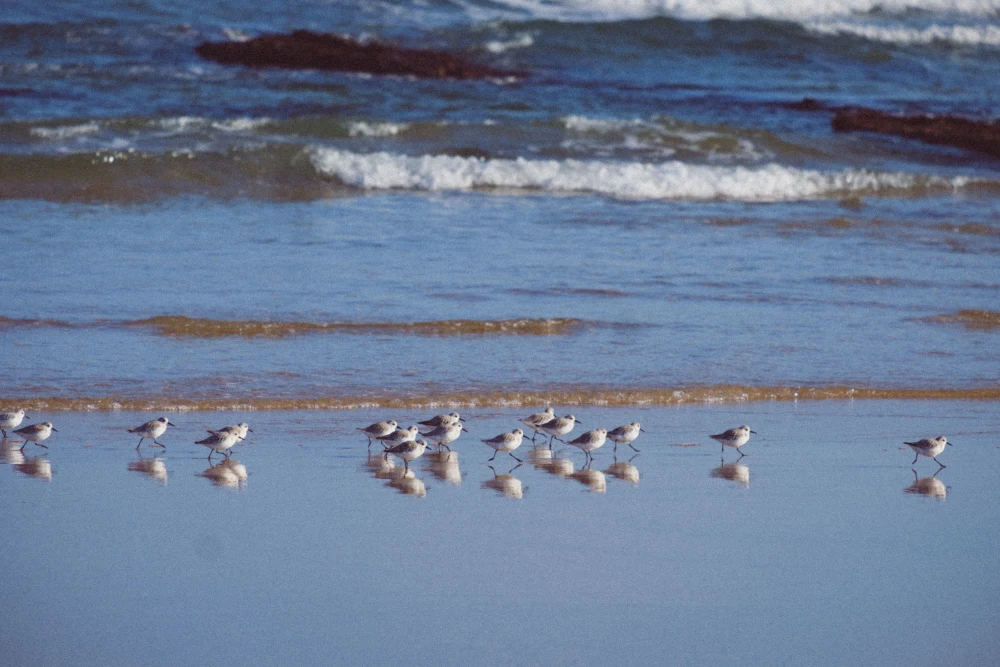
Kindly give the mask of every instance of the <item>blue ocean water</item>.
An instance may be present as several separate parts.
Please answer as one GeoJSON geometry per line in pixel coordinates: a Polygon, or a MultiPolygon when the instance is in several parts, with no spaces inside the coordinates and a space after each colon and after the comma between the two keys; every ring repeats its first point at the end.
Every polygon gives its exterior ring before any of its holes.
{"type": "Polygon", "coordinates": [[[6,239],[0,282],[5,294],[0,333],[18,352],[3,357],[1,394],[11,401],[92,399],[95,406],[137,398],[162,407],[218,400],[394,399],[477,396],[480,403],[506,403],[517,390],[606,401],[617,391],[716,388],[711,398],[743,397],[746,387],[835,387],[842,398],[853,388],[966,391],[995,388],[1000,189],[995,156],[890,137],[831,131],[833,108],[862,104],[890,112],[949,113],[980,119],[1000,117],[1000,22],[997,4],[953,1],[927,3],[829,3],[393,2],[273,3],[244,8],[230,3],[15,3],[5,6],[0,34],[0,227],[6,239]],[[450,51],[520,75],[487,81],[433,80],[305,70],[251,69],[202,60],[193,48],[205,40],[238,40],[299,27],[450,51]],[[502,333],[479,330],[494,320],[525,325],[502,333]],[[251,329],[269,322],[286,327],[267,336],[251,329]],[[354,333],[339,325],[383,326],[354,333]]]}

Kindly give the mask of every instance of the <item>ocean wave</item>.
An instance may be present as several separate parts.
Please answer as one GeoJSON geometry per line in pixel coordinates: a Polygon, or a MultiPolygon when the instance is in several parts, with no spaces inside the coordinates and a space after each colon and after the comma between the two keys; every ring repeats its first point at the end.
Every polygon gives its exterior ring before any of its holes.
{"type": "Polygon", "coordinates": [[[70,322],[48,319],[33,319],[0,317],[0,329],[20,327],[56,327],[73,328],[106,327],[147,328],[160,335],[175,337],[207,338],[246,337],[276,338],[313,333],[373,334],[394,334],[442,337],[472,335],[521,335],[536,336],[569,335],[587,327],[637,326],[585,321],[573,318],[522,318],[498,320],[448,320],[405,322],[326,322],[292,321],[225,320],[174,315],[163,315],[138,320],[78,322],[70,322]]]}
{"type": "Polygon", "coordinates": [[[959,189],[972,181],[964,177],[945,178],[904,173],[884,173],[855,169],[827,172],[770,164],[756,168],[694,165],[676,161],[649,163],[571,160],[490,159],[441,155],[408,156],[383,152],[363,154],[324,148],[313,148],[311,157],[313,165],[320,173],[353,187],[371,190],[391,189],[441,191],[492,189],[557,193],[592,193],[626,199],[721,200],[766,202],[808,200],[847,196],[908,195],[959,189]]]}
{"type": "Polygon", "coordinates": [[[833,22],[811,22],[806,24],[807,29],[818,34],[829,35],[848,35],[879,42],[908,45],[923,45],[935,43],[945,43],[966,46],[1000,46],[1000,25],[934,25],[917,27],[898,24],[892,25],[843,21],[833,22]]]}
{"type": "Polygon", "coordinates": [[[19,407],[34,411],[196,411],[365,410],[378,409],[408,411],[442,409],[533,408],[540,405],[556,405],[568,407],[636,407],[690,404],[725,404],[769,401],[878,400],[1000,400],[1000,387],[947,389],[864,388],[845,386],[769,386],[708,385],[694,387],[613,389],[594,387],[559,388],[524,391],[490,389],[430,394],[360,394],[312,396],[260,396],[232,398],[213,398],[167,395],[131,397],[121,395],[64,397],[46,396],[5,396],[0,409],[19,407]]]}
{"type": "Polygon", "coordinates": [[[534,45],[534,37],[529,33],[520,33],[507,40],[491,40],[485,44],[485,49],[489,52],[495,54],[501,54],[514,49],[527,48],[534,45]]]}
{"type": "Polygon", "coordinates": [[[38,137],[47,140],[53,140],[57,141],[87,135],[95,134],[101,131],[100,125],[96,122],[88,122],[83,124],[65,125],[54,127],[31,127],[30,132],[31,136],[38,137]]]}
{"type": "Polygon", "coordinates": [[[405,131],[409,128],[409,124],[405,123],[375,122],[355,121],[348,124],[348,135],[351,137],[390,137],[395,136],[405,131]]]}
{"type": "Polygon", "coordinates": [[[952,313],[942,314],[921,318],[920,321],[942,324],[957,324],[971,330],[990,331],[1000,328],[1000,312],[984,310],[966,309],[952,313]]]}
{"type": "MultiPolygon", "coordinates": [[[[668,17],[695,20],[726,19],[764,19],[798,21],[823,18],[834,18],[878,13],[882,15],[903,15],[915,12],[982,17],[992,17],[1000,13],[1000,0],[794,0],[790,2],[774,2],[770,0],[563,0],[500,0],[495,6],[504,7],[509,13],[534,19],[571,22],[613,21],[668,17]]],[[[474,17],[485,10],[469,10],[474,17]]]]}

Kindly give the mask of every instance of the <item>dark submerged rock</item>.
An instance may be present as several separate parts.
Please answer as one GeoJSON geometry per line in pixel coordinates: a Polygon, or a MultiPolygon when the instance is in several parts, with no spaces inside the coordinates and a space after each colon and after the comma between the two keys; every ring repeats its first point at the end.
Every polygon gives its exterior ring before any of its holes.
{"type": "Polygon", "coordinates": [[[868,108],[856,107],[838,109],[832,121],[833,131],[862,131],[893,135],[939,145],[947,145],[1000,157],[1000,124],[996,121],[977,121],[949,115],[933,116],[924,115],[916,116],[895,115],[868,108]]]}
{"type": "Polygon", "coordinates": [[[408,49],[380,42],[362,42],[332,34],[298,29],[290,34],[266,34],[244,42],[205,42],[196,47],[196,53],[202,57],[221,63],[254,67],[274,67],[296,69],[317,69],[389,75],[405,75],[429,78],[478,79],[514,76],[518,73],[493,68],[468,61],[447,52],[425,49],[408,49]]]}

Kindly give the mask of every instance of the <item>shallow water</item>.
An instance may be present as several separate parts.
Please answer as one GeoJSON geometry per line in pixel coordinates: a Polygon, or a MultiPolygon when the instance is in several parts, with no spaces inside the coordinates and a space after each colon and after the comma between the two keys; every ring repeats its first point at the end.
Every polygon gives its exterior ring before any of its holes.
{"type": "MultiPolygon", "coordinates": [[[[0,584],[7,614],[0,649],[11,664],[173,664],[201,661],[314,664],[407,661],[423,664],[626,663],[662,661],[710,663],[731,659],[777,664],[991,664],[997,651],[997,575],[992,556],[997,543],[995,402],[829,401],[718,406],[577,410],[586,427],[642,421],[638,455],[622,446],[614,463],[610,445],[598,450],[590,473],[581,473],[583,453],[556,444],[552,459],[532,457],[527,445],[518,450],[524,466],[502,453],[489,469],[489,449],[477,441],[513,427],[523,410],[468,413],[469,433],[454,444],[458,470],[419,458],[408,481],[385,469],[378,455],[369,466],[364,439],[354,430],[386,415],[367,411],[329,412],[189,413],[173,417],[157,467],[147,446],[139,456],[123,428],[146,419],[146,413],[60,413],[47,455],[26,447],[23,461],[6,445],[0,488],[8,509],[0,518],[4,539],[0,554],[10,573],[0,584]],[[203,428],[246,417],[255,433],[232,457],[243,465],[206,479],[205,450],[193,444],[203,428]],[[941,455],[945,470],[926,458],[911,467],[912,453],[900,442],[940,431],[956,444],[941,455]],[[757,431],[739,462],[731,449],[721,456],[707,434],[746,421],[757,431]]],[[[404,423],[427,415],[401,414],[404,423]]]]}
{"type": "Polygon", "coordinates": [[[1000,3],[962,0],[787,2],[342,2],[94,4],[11,1],[0,20],[0,407],[27,407],[32,421],[55,421],[51,449],[0,450],[2,606],[0,662],[13,664],[368,663],[514,663],[994,664],[997,651],[996,496],[1000,256],[1000,163],[990,155],[830,128],[840,104],[988,119],[1000,117],[1000,3]],[[505,80],[468,82],[228,67],[198,59],[194,45],[304,27],[448,50],[523,74],[505,80]],[[541,450],[517,468],[476,441],[516,426],[515,418],[548,403],[579,416],[587,428],[643,421],[636,459],[600,450],[589,473],[579,451],[541,450]],[[471,417],[454,461],[418,460],[410,477],[368,456],[355,428],[395,415],[403,423],[455,408],[471,417]],[[234,465],[208,468],[201,429],[247,419],[256,431],[234,465]],[[137,452],[125,429],[165,413],[181,426],[165,434],[166,452],[137,452]],[[758,431],[739,465],[706,435],[745,422],[758,431]],[[957,443],[941,456],[948,468],[913,459],[901,441],[940,433],[957,443]]]}

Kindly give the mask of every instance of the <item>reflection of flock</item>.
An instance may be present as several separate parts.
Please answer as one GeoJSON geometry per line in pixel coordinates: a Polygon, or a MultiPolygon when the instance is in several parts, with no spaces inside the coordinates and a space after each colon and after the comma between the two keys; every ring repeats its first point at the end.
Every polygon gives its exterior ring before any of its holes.
{"type": "MultiPolygon", "coordinates": [[[[563,440],[580,422],[574,415],[556,416],[552,407],[518,420],[533,433],[529,439],[521,427],[480,441],[495,451],[486,464],[493,463],[499,453],[506,453],[518,463],[506,473],[500,475],[492,465],[493,478],[482,483],[482,488],[494,490],[506,497],[520,499],[526,489],[513,473],[525,461],[514,454],[527,439],[533,444],[527,460],[535,469],[560,478],[576,480],[593,492],[604,493],[607,487],[607,475],[636,486],[641,476],[632,459],[621,463],[617,459],[617,445],[622,444],[640,452],[632,443],[644,432],[637,421],[608,430],[599,426],[571,440],[563,440]],[[608,439],[614,443],[614,462],[603,471],[593,469],[593,452],[603,447],[608,439]],[[554,440],[579,449],[586,455],[584,465],[577,470],[572,459],[555,455],[552,448],[554,440]],[[535,442],[541,434],[543,443],[535,442]]],[[[427,487],[410,467],[410,463],[423,457],[424,470],[439,480],[457,486],[463,481],[457,454],[451,447],[467,429],[457,412],[439,415],[402,429],[394,419],[357,429],[368,438],[369,455],[366,466],[375,478],[385,480],[388,486],[408,495],[426,496],[427,487]],[[382,452],[372,456],[369,449],[375,440],[384,446],[382,452]],[[394,463],[393,457],[403,463],[402,470],[394,463]]],[[[29,442],[46,450],[48,446],[42,443],[58,430],[47,421],[18,428],[27,415],[22,410],[0,413],[0,431],[3,435],[1,457],[15,469],[29,476],[47,480],[52,479],[52,468],[48,458],[25,456],[24,449],[29,442]],[[9,440],[8,428],[22,440],[9,440]]],[[[208,461],[217,451],[225,458],[197,475],[223,487],[238,488],[246,484],[248,476],[245,466],[230,457],[233,446],[244,441],[251,430],[245,421],[215,430],[207,429],[208,437],[194,442],[209,448],[208,461]]],[[[948,488],[936,477],[945,466],[936,457],[952,444],[943,436],[904,443],[915,452],[914,465],[920,456],[932,458],[940,466],[933,476],[919,479],[914,470],[914,481],[904,492],[945,499],[948,488]]],[[[749,487],[750,469],[738,462],[746,455],[741,449],[755,432],[744,425],[708,436],[719,442],[724,455],[726,446],[734,448],[740,455],[735,463],[722,463],[710,471],[710,476],[749,487]]],[[[164,416],[127,430],[140,437],[136,451],[146,439],[152,440],[152,447],[167,448],[158,440],[173,424],[164,416]]],[[[144,459],[128,463],[128,468],[166,485],[168,471],[163,458],[144,459]]]]}

